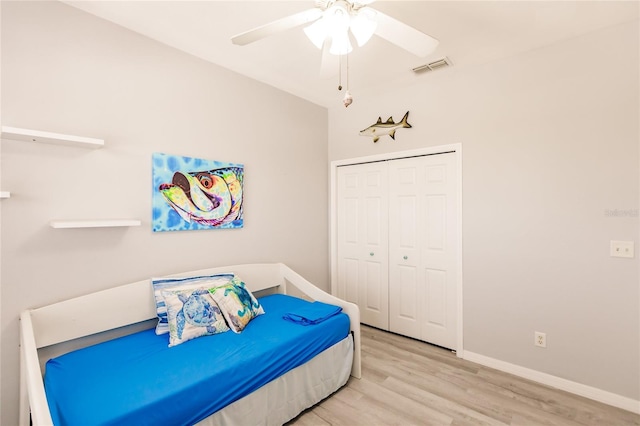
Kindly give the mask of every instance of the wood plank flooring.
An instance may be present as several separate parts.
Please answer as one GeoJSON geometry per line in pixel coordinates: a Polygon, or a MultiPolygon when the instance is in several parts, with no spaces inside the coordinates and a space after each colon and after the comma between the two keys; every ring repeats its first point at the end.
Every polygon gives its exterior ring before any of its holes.
{"type": "Polygon", "coordinates": [[[526,426],[549,425],[606,425],[615,426],[640,425],[640,416],[629,412],[457,358],[451,351],[363,325],[362,330],[362,349],[363,369],[362,380],[350,378],[347,385],[325,400],[304,412],[290,422],[289,426],[370,425],[511,425],[526,426]]]}

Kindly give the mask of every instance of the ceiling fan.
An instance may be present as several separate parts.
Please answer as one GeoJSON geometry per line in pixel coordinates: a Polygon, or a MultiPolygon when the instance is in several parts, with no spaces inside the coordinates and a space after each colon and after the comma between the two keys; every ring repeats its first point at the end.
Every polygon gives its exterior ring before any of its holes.
{"type": "Polygon", "coordinates": [[[316,0],[315,7],[277,20],[234,36],[231,40],[235,45],[245,45],[277,33],[292,29],[307,24],[311,24],[304,29],[306,34],[316,47],[327,50],[334,55],[344,55],[349,53],[352,49],[349,32],[360,47],[364,45],[370,38],[374,34],[398,46],[419,57],[424,57],[433,51],[438,44],[438,40],[402,22],[368,6],[375,0],[316,0]]]}

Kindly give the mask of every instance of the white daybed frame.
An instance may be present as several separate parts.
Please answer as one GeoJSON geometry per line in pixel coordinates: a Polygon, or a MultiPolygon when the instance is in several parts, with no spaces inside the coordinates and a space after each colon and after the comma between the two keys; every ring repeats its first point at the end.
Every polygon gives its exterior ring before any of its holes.
{"type": "MultiPolygon", "coordinates": [[[[155,302],[149,279],[146,279],[35,309],[23,311],[20,318],[20,425],[27,426],[31,423],[35,426],[52,424],[44,388],[41,364],[38,354],[38,349],[130,325],[135,324],[156,318],[155,302]]],[[[358,307],[354,304],[339,299],[323,291],[282,263],[273,264],[248,264],[213,268],[171,275],[175,277],[201,275],[225,272],[234,272],[243,280],[252,292],[270,289],[277,293],[291,294],[341,306],[343,310],[350,318],[354,352],[351,376],[361,378],[360,339],[360,319],[358,307]]]]}

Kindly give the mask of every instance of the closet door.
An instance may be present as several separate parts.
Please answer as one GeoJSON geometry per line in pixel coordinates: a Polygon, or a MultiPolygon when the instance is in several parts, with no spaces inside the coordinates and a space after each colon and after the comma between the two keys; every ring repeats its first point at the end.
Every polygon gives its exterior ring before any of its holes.
{"type": "Polygon", "coordinates": [[[449,153],[389,161],[389,270],[390,330],[448,348],[456,348],[456,316],[457,249],[457,204],[456,163],[455,154],[449,153]]]}
{"type": "Polygon", "coordinates": [[[388,330],[388,205],[387,201],[388,183],[387,166],[385,162],[363,164],[338,167],[337,172],[337,221],[337,296],[358,305],[360,309],[361,322],[369,325],[388,330]]]}

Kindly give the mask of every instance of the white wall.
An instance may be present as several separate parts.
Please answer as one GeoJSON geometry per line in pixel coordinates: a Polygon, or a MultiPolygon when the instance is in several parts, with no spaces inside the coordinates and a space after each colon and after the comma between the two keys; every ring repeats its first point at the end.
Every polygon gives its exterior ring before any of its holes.
{"type": "Polygon", "coordinates": [[[464,350],[640,401],[640,348],[638,252],[634,260],[609,257],[609,240],[634,240],[638,251],[639,163],[639,86],[638,25],[636,21],[533,51],[512,58],[473,67],[444,69],[417,76],[415,86],[371,98],[358,97],[357,81],[351,81],[355,102],[347,109],[339,105],[329,110],[329,157],[330,161],[460,142],[463,148],[463,234],[464,350]],[[357,134],[379,117],[399,120],[408,109],[411,129],[398,129],[395,141],[385,136],[376,143],[357,134]],[[534,331],[547,332],[547,349],[534,348],[534,331]],[[630,211],[631,216],[606,216],[605,211],[614,209],[630,211]]]}
{"type": "Polygon", "coordinates": [[[455,67],[416,77],[414,88],[367,99],[358,95],[356,80],[350,83],[356,100],[347,110],[340,105],[328,112],[324,109],[169,48],[56,2],[2,2],[2,24],[1,124],[106,138],[106,147],[98,151],[2,141],[0,183],[13,197],[1,202],[0,295],[2,424],[17,423],[17,315],[20,310],[157,274],[245,261],[283,261],[328,290],[326,161],[458,142],[463,144],[464,349],[639,400],[639,261],[608,258],[609,239],[636,240],[640,231],[637,216],[606,216],[604,211],[639,209],[638,150],[638,24],[624,25],[501,61],[465,69],[455,67]],[[246,170],[245,229],[153,234],[150,230],[151,155],[155,151],[244,163],[246,170]],[[52,230],[46,225],[51,218],[136,217],[144,220],[141,228],[110,230],[52,230]],[[376,145],[356,133],[381,116],[398,120],[407,109],[413,128],[399,130],[395,142],[384,136],[376,145]],[[533,348],[533,330],[547,332],[548,349],[533,348]]]}
{"type": "Polygon", "coordinates": [[[21,310],[161,274],[235,263],[283,261],[324,289],[329,289],[327,243],[327,110],[270,87],[215,66],[57,2],[2,2],[2,124],[106,139],[105,147],[98,150],[2,141],[2,189],[12,191],[12,198],[2,201],[1,298],[2,411],[0,425],[17,424],[18,348],[18,315],[21,310]],[[245,225],[244,229],[151,233],[151,153],[163,152],[245,164],[245,225]],[[137,228],[72,230],[53,230],[47,225],[51,219],[139,217],[144,224],[137,228]]]}
{"type": "MultiPolygon", "coordinates": [[[[2,221],[2,209],[0,205],[0,318],[2,318],[2,249],[2,229],[1,225],[2,221]]],[[[1,147],[0,149],[0,191],[4,190],[3,189],[2,182],[2,172],[1,147]]],[[[0,47],[2,43],[1,27],[2,17],[2,2],[0,2],[0,47]]],[[[0,412],[2,412],[2,390],[0,385],[0,412]]],[[[0,103],[0,128],[2,125],[2,115],[1,100],[0,103]]],[[[0,345],[0,366],[2,365],[2,359],[1,342],[0,345]]],[[[2,371],[1,366],[0,369],[0,383],[2,383],[2,371]]],[[[0,101],[2,97],[2,86],[0,83],[0,101]]],[[[1,66],[0,69],[0,80],[1,82],[2,75],[1,66]]],[[[1,47],[0,49],[0,63],[2,58],[1,47]]],[[[1,140],[0,142],[0,148],[1,146],[1,140]]]]}

